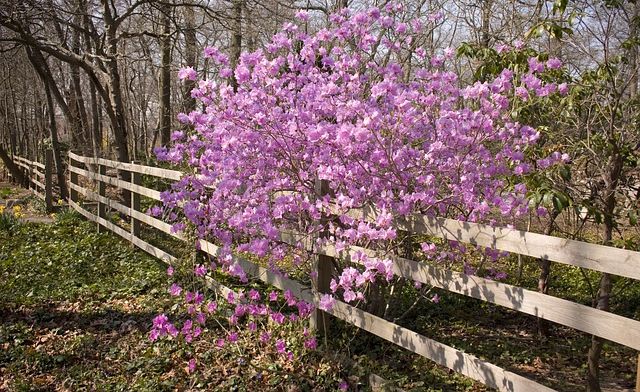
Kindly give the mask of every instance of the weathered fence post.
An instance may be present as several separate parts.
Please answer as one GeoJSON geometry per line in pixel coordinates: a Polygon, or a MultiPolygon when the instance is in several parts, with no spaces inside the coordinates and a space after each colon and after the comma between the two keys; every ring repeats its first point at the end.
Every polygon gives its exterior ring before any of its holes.
{"type": "MultiPolygon", "coordinates": [[[[140,211],[140,196],[136,191],[131,191],[131,203],[130,210],[131,208],[130,219],[130,232],[132,237],[140,237],[140,221],[133,216],[135,211],[140,211]]],[[[134,171],[130,171],[132,185],[141,185],[141,174],[134,171]]],[[[136,164],[136,161],[131,161],[132,164],[136,164]]],[[[131,246],[135,247],[132,241],[131,246]]]]}
{"type": "MultiPolygon", "coordinates": [[[[102,202],[102,198],[106,198],[106,186],[105,182],[98,178],[98,193],[100,197],[98,197],[98,217],[107,220],[106,208],[106,204],[102,202]]],[[[99,176],[106,176],[106,166],[98,163],[98,172],[99,176]]],[[[98,222],[97,226],[99,234],[100,233],[109,231],[105,228],[98,222]]]]}
{"type": "MultiPolygon", "coordinates": [[[[315,269],[316,275],[313,284],[319,293],[326,293],[330,292],[330,284],[333,268],[333,258],[325,255],[315,254],[315,269]]],[[[312,315],[311,314],[310,323],[311,327],[315,329],[321,334],[326,334],[329,327],[328,315],[326,312],[316,309],[312,315]]],[[[316,196],[321,197],[329,194],[329,183],[325,180],[317,180],[315,186],[316,196]]],[[[326,225],[327,218],[323,215],[321,223],[324,227],[326,225]]],[[[320,236],[327,234],[323,232],[320,236]]]]}
{"type": "Polygon", "coordinates": [[[22,161],[28,168],[29,169],[25,169],[27,174],[27,189],[31,191],[32,193],[37,192],[37,187],[34,181],[34,169],[33,162],[24,158],[26,159],[22,161]]]}
{"type": "Polygon", "coordinates": [[[69,161],[68,165],[69,173],[69,197],[72,202],[78,203],[78,191],[75,189],[78,184],[78,174],[72,171],[72,168],[74,168],[73,159],[69,155],[69,161]]]}
{"type": "Polygon", "coordinates": [[[53,169],[52,171],[53,159],[53,154],[51,149],[47,149],[45,152],[45,162],[44,175],[45,187],[44,191],[45,195],[45,200],[46,212],[49,213],[53,212],[53,202],[52,181],[52,177],[53,169]]]}

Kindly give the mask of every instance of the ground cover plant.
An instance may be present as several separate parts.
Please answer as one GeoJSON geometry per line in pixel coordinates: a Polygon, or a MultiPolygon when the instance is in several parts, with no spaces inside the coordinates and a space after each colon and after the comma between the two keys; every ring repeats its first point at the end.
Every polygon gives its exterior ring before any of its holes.
{"type": "MultiPolygon", "coordinates": [[[[306,350],[298,332],[287,326],[271,330],[291,347],[297,347],[295,361],[285,360],[277,350],[260,343],[259,337],[249,334],[239,334],[234,345],[219,347],[217,342],[200,340],[190,346],[176,339],[150,343],[149,334],[155,312],[161,307],[171,316],[180,305],[167,291],[166,265],[142,252],[133,250],[129,244],[111,234],[98,234],[94,224],[81,220],[75,213],[58,213],[53,224],[17,223],[12,229],[12,240],[0,241],[0,347],[0,388],[11,391],[98,390],[265,390],[333,390],[348,382],[352,386],[365,385],[369,374],[378,370],[399,380],[402,373],[385,371],[384,366],[378,366],[376,358],[360,354],[355,360],[341,347],[353,339],[351,331],[333,341],[338,347],[316,352],[306,350]],[[197,373],[190,367],[191,359],[197,359],[197,373]]],[[[454,390],[467,390],[472,383],[460,377],[451,378],[448,373],[434,367],[429,390],[439,390],[438,385],[453,385],[454,390]]],[[[227,336],[225,316],[214,320],[212,315],[204,328],[214,335],[227,336]]],[[[263,295],[268,295],[272,289],[256,287],[264,290],[263,295]]],[[[233,311],[222,301],[220,307],[233,311]]],[[[363,340],[362,347],[371,343],[363,340]]]]}

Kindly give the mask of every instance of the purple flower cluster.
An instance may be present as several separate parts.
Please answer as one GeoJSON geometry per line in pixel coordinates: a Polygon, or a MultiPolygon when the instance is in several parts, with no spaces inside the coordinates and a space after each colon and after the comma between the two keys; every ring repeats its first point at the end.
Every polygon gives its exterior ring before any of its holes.
{"type": "Polygon", "coordinates": [[[178,331],[172,323],[170,323],[168,317],[164,314],[160,314],[154,318],[152,330],[150,331],[149,338],[152,341],[154,341],[161,337],[167,336],[168,335],[175,338],[178,334],[178,331]]]}
{"type": "MultiPolygon", "coordinates": [[[[228,332],[225,337],[216,339],[216,345],[221,349],[228,343],[236,343],[240,337],[239,332],[246,329],[251,333],[257,332],[259,323],[266,329],[272,329],[287,322],[305,321],[315,309],[309,303],[299,300],[288,290],[284,292],[284,308],[277,308],[278,295],[275,291],[270,294],[271,303],[262,303],[260,293],[252,288],[248,293],[230,291],[225,298],[231,312],[228,318],[228,332]]],[[[203,333],[209,315],[219,312],[218,302],[213,301],[205,302],[205,297],[202,293],[185,290],[175,282],[168,291],[174,296],[180,296],[184,291],[183,301],[186,307],[188,318],[182,323],[182,327],[178,330],[165,314],[158,315],[153,321],[153,325],[148,338],[152,341],[167,336],[174,338],[181,337],[187,343],[191,343],[203,333]]],[[[289,359],[294,354],[289,350],[285,350],[282,341],[272,341],[270,333],[265,332],[260,335],[261,342],[265,344],[273,344],[277,351],[289,359]]],[[[314,338],[309,338],[305,333],[306,339],[303,346],[308,349],[315,349],[317,345],[314,338]]]]}

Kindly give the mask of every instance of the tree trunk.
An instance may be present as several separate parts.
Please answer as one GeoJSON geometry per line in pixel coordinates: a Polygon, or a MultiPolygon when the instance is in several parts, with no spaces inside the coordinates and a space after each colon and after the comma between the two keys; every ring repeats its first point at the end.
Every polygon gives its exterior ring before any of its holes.
{"type": "MultiPolygon", "coordinates": [[[[551,262],[547,259],[539,259],[540,271],[538,282],[538,289],[540,293],[547,294],[549,289],[549,282],[551,274],[551,262]]],[[[541,318],[537,318],[537,328],[539,336],[544,337],[548,337],[550,334],[550,326],[548,321],[541,318]]],[[[552,235],[555,220],[560,213],[554,208],[550,215],[548,225],[544,233],[546,235],[552,235]]]]}
{"type": "MultiPolygon", "coordinates": [[[[184,33],[185,45],[185,59],[186,65],[196,68],[197,46],[195,23],[195,16],[193,7],[186,6],[185,9],[185,29],[184,33]]],[[[185,89],[183,97],[185,112],[190,113],[196,109],[196,100],[191,96],[191,92],[196,86],[196,81],[186,80],[185,83],[185,89]]]]}
{"type": "MultiPolygon", "coordinates": [[[[637,42],[629,46],[628,52],[629,62],[629,84],[628,93],[630,98],[633,98],[637,94],[640,75],[639,74],[640,71],[638,61],[638,44],[637,42]]],[[[629,24],[629,37],[636,40],[640,33],[639,29],[640,21],[640,1],[636,1],[629,6],[633,7],[629,24]]]]}
{"type": "MultiPolygon", "coordinates": [[[[93,155],[95,157],[100,157],[102,148],[102,136],[101,132],[102,124],[100,105],[100,101],[97,94],[95,82],[90,79],[89,82],[89,94],[91,113],[91,136],[93,155]]],[[[78,0],[79,14],[83,15],[82,20],[82,24],[84,28],[84,42],[86,53],[92,53],[92,42],[90,33],[91,29],[91,23],[88,16],[86,0],[78,0]]],[[[98,61],[94,59],[89,60],[95,64],[98,61]]]]}
{"type": "Polygon", "coordinates": [[[64,168],[62,158],[60,152],[60,145],[58,139],[58,133],[55,115],[55,108],[49,84],[44,81],[45,91],[49,116],[50,133],[54,162],[55,162],[58,185],[60,190],[60,199],[67,199],[68,193],[64,172],[64,168]]]}
{"type": "MultiPolygon", "coordinates": [[[[242,12],[243,4],[242,0],[233,0],[232,17],[232,32],[230,54],[230,65],[234,71],[239,62],[241,52],[242,40],[242,12]]],[[[237,81],[234,76],[231,77],[231,83],[235,91],[238,87],[237,81]]]]}
{"type": "MultiPolygon", "coordinates": [[[[88,153],[92,151],[91,144],[91,130],[88,124],[88,118],[84,99],[81,84],[80,67],[76,64],[70,64],[72,88],[71,86],[76,115],[76,123],[79,130],[79,139],[82,143],[81,148],[84,153],[88,153]]],[[[80,32],[74,28],[74,31],[72,41],[72,49],[76,54],[80,54],[80,32]]],[[[79,17],[76,17],[76,23],[80,24],[79,17]]]]}
{"type": "Polygon", "coordinates": [[[12,106],[13,122],[12,132],[10,133],[11,139],[11,143],[10,147],[12,156],[19,153],[18,126],[18,121],[16,108],[15,97],[15,92],[10,78],[8,80],[9,86],[12,106]]]}
{"type": "MultiPolygon", "coordinates": [[[[603,235],[604,245],[611,245],[612,237],[615,221],[614,217],[616,202],[616,198],[615,194],[622,170],[623,164],[622,158],[614,146],[614,150],[613,155],[609,161],[608,170],[605,176],[604,215],[604,228],[603,235]]],[[[587,392],[601,392],[600,384],[599,363],[601,355],[604,339],[594,335],[593,334],[587,360],[587,392]]],[[[595,304],[595,308],[605,311],[609,311],[610,297],[612,290],[612,276],[607,273],[602,273],[600,280],[598,294],[595,304]]]]}
{"type": "Polygon", "coordinates": [[[160,80],[161,99],[160,112],[160,133],[161,145],[165,146],[170,143],[171,119],[171,29],[171,7],[167,5],[161,8],[163,29],[163,32],[161,40],[162,60],[160,80]]]}
{"type": "Polygon", "coordinates": [[[121,162],[127,162],[129,159],[129,152],[127,140],[127,132],[125,116],[125,111],[122,94],[119,71],[116,58],[114,57],[107,62],[107,66],[109,70],[109,94],[111,109],[113,116],[112,123],[116,153],[117,159],[121,162]]]}
{"type": "MultiPolygon", "coordinates": [[[[39,49],[32,47],[27,47],[26,49],[27,55],[32,65],[44,84],[50,88],[50,92],[58,105],[69,124],[77,124],[77,120],[74,115],[74,113],[70,108],[56,84],[52,73],[47,61],[39,49]]],[[[75,134],[77,125],[72,125],[73,131],[75,134]]]]}
{"type": "MultiPolygon", "coordinates": [[[[120,74],[118,62],[118,51],[117,24],[114,18],[110,2],[105,0],[102,0],[103,6],[103,15],[106,33],[106,55],[105,66],[107,70],[108,78],[108,96],[109,100],[106,102],[110,107],[111,111],[110,118],[113,131],[117,159],[121,162],[129,162],[129,157],[126,120],[125,115],[126,111],[124,106],[120,74]]],[[[128,181],[129,179],[128,172],[123,172],[122,179],[128,181]]]]}
{"type": "Polygon", "coordinates": [[[490,21],[491,23],[492,4],[492,0],[482,0],[481,3],[482,20],[481,31],[481,45],[486,48],[489,48],[491,41],[491,36],[490,34],[491,30],[490,21]]]}
{"type": "Polygon", "coordinates": [[[101,128],[100,111],[98,99],[95,86],[91,81],[89,84],[90,88],[89,91],[90,95],[91,115],[91,128],[92,148],[94,157],[98,157],[101,155],[102,143],[102,139],[100,129],[101,128]]]}
{"type": "Polygon", "coordinates": [[[51,140],[53,153],[61,199],[67,199],[68,193],[64,172],[64,168],[60,152],[60,145],[58,139],[58,134],[57,125],[55,117],[55,106],[53,100],[54,95],[66,118],[70,121],[74,121],[71,118],[71,113],[54,80],[46,61],[39,50],[34,48],[27,48],[27,55],[37,73],[40,77],[44,85],[49,119],[49,135],[51,140]]]}
{"type": "MultiPolygon", "coordinates": [[[[108,99],[104,101],[111,108],[107,108],[113,132],[117,159],[121,162],[129,162],[129,155],[126,120],[125,115],[126,111],[124,106],[122,89],[118,61],[118,44],[117,29],[118,25],[113,15],[110,1],[102,0],[104,15],[103,13],[106,33],[106,59],[105,64],[108,76],[108,99]]],[[[131,195],[130,191],[122,189],[121,193],[122,203],[129,208],[131,199],[131,195]]],[[[119,178],[126,182],[130,181],[130,172],[121,170],[118,173],[119,178]]]]}

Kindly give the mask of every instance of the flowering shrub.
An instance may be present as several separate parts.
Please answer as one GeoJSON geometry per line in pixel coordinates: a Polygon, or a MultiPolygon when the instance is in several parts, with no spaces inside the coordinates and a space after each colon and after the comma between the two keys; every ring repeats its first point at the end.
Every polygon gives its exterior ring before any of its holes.
{"type": "Polygon", "coordinates": [[[544,133],[546,137],[527,153],[533,169],[525,177],[530,203],[534,206],[539,206],[539,212],[550,212],[552,217],[556,216],[564,209],[576,202],[568,192],[565,182],[571,178],[571,166],[556,163],[570,161],[569,155],[558,153],[556,149],[572,152],[574,157],[584,155],[568,145],[566,135],[567,125],[561,120],[577,106],[569,92],[569,83],[572,79],[571,75],[559,59],[551,57],[547,54],[525,46],[522,42],[516,42],[513,47],[502,44],[492,48],[463,44],[457,50],[458,55],[472,59],[477,66],[473,76],[477,79],[483,80],[498,76],[505,69],[513,70],[516,100],[512,100],[511,107],[513,117],[534,127],[544,133]]]}
{"type": "MultiPolygon", "coordinates": [[[[376,8],[350,15],[347,9],[331,17],[331,26],[310,35],[305,32],[306,13],[298,13],[299,24],[287,23],[264,50],[242,54],[235,70],[230,69],[228,57],[211,47],[204,52],[216,66],[218,79],[200,81],[192,93],[206,109],[178,115],[180,121],[190,130],[173,132],[171,147],[157,149],[158,158],[189,169],[189,174],[162,195],[165,208],[171,209],[176,231],[189,226],[199,238],[215,239],[223,246],[223,255],[209,265],[197,265],[193,272],[199,276],[216,269],[246,281],[244,270],[230,257],[232,251],[246,252],[268,261],[270,268],[287,273],[285,266],[311,271],[303,246],[291,247],[280,241],[279,231],[294,231],[315,239],[315,243],[331,243],[339,251],[360,243],[383,250],[392,247],[399,234],[392,226],[394,219],[417,213],[476,221],[517,216],[528,211],[525,185],[516,179],[532,169],[525,156],[540,135],[536,130],[511,119],[512,102],[536,95],[557,93],[558,88],[537,78],[535,73],[558,64],[531,61],[528,79],[514,86],[513,71],[505,70],[492,80],[462,86],[457,75],[446,68],[454,50],[429,58],[423,49],[408,51],[416,36],[429,29],[435,18],[405,22],[396,17],[401,8],[392,4],[381,11],[376,8]],[[374,224],[347,215],[350,209],[367,206],[380,211],[374,224]],[[330,192],[319,192],[318,180],[326,182],[330,192]]],[[[319,308],[330,309],[338,293],[347,302],[365,300],[364,289],[367,285],[392,279],[392,260],[358,253],[330,284],[333,294],[324,294],[319,308]]],[[[243,305],[237,317],[267,313],[277,325],[287,317],[262,308],[250,293],[226,300],[243,305]]],[[[156,320],[152,338],[179,333],[163,317],[156,320]]],[[[187,299],[189,314],[205,314],[195,296],[187,299]]],[[[195,79],[195,72],[189,68],[179,74],[186,79],[195,79]]],[[[185,336],[197,335],[193,323],[183,331],[185,336]]],[[[426,254],[435,253],[434,244],[421,244],[426,254]]],[[[559,154],[548,159],[550,164],[563,159],[559,154]]],[[[275,343],[278,351],[287,352],[280,342],[275,343]]],[[[308,316],[307,304],[299,317],[308,316]]],[[[180,288],[172,287],[172,293],[180,295],[180,288]]],[[[454,244],[461,253],[464,247],[454,244]]]]}

